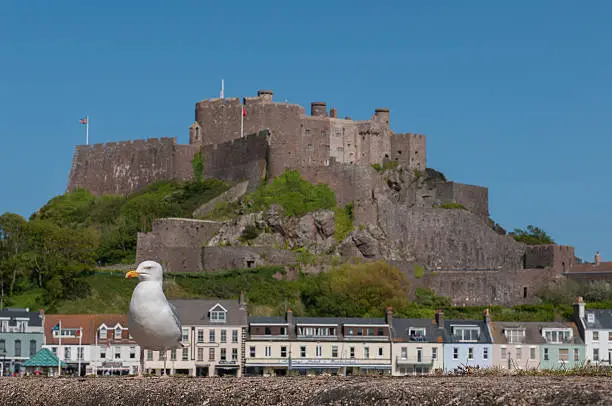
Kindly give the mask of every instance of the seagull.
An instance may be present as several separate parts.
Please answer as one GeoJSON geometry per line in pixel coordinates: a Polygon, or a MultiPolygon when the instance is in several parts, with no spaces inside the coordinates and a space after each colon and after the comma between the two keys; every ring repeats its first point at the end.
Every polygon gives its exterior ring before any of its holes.
{"type": "Polygon", "coordinates": [[[137,268],[126,273],[125,278],[131,278],[138,277],[139,281],[133,292],[128,313],[128,326],[130,333],[136,342],[141,348],[141,366],[138,376],[142,377],[145,349],[157,351],[164,355],[164,369],[163,375],[167,375],[166,370],[166,351],[184,346],[182,342],[182,328],[176,308],[167,301],[162,289],[163,275],[162,265],[153,261],[143,261],[137,268]]]}

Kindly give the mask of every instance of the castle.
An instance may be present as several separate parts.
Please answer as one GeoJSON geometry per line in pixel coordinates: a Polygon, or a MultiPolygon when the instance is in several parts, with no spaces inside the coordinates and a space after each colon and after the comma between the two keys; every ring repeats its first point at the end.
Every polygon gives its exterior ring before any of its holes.
{"type": "MultiPolygon", "coordinates": [[[[278,176],[288,169],[297,169],[305,180],[327,184],[335,191],[338,204],[352,204],[356,229],[340,244],[336,244],[315,213],[302,218],[293,234],[298,236],[303,230],[327,249],[348,258],[356,257],[368,260],[384,259],[398,266],[412,279],[413,285],[433,288],[438,294],[451,297],[456,304],[506,304],[530,302],[538,288],[571,272],[575,262],[573,246],[526,246],[494,227],[489,217],[487,188],[449,181],[426,165],[426,137],[420,134],[396,133],[391,130],[389,109],[377,108],[370,120],[353,120],[349,117],[339,118],[335,108],[328,110],[325,102],[312,102],[309,116],[301,105],[273,101],[273,91],[259,90],[256,97],[208,99],[195,104],[195,121],[189,128],[189,144],[178,144],[174,137],[76,147],[67,190],[83,187],[95,194],[128,194],[156,180],[185,180],[193,177],[192,158],[199,153],[203,154],[204,176],[246,185],[240,193],[254,190],[265,180],[278,176]],[[381,173],[373,168],[372,164],[402,169],[381,173]],[[416,264],[425,268],[425,276],[415,278],[413,269],[416,264]],[[450,203],[461,206],[466,210],[448,210],[440,207],[450,203]]],[[[291,251],[271,248],[268,241],[248,247],[219,245],[219,235],[227,225],[221,222],[186,219],[160,219],[154,223],[152,233],[139,233],[137,259],[157,259],[173,272],[189,272],[268,264],[283,264],[295,258],[291,251]]]]}

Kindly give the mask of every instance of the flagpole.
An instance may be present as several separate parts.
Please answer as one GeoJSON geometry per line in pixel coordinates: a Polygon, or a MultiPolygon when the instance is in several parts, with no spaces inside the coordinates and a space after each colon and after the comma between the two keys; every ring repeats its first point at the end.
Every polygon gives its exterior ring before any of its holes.
{"type": "Polygon", "coordinates": [[[89,120],[88,115],[86,115],[86,145],[88,145],[88,132],[89,120]]]}
{"type": "Polygon", "coordinates": [[[242,103],[242,101],[240,105],[241,125],[241,138],[245,137],[244,136],[243,134],[244,132],[244,108],[242,103]]]}
{"type": "Polygon", "coordinates": [[[79,347],[77,351],[78,365],[78,375],[80,378],[81,374],[81,364],[82,358],[81,354],[82,348],[82,327],[80,327],[79,330],[79,347]]]}
{"type": "Polygon", "coordinates": [[[59,321],[59,336],[58,355],[58,376],[61,375],[61,349],[62,351],[61,343],[62,333],[61,322],[61,318],[59,321]]]}
{"type": "Polygon", "coordinates": [[[221,87],[220,98],[223,99],[224,99],[224,81],[222,78],[221,83],[221,87]]]}

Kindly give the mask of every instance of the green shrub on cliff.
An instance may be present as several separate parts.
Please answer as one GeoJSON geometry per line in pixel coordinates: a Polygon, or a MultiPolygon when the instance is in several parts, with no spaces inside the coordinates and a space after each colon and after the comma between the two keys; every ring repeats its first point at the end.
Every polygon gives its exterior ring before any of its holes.
{"type": "Polygon", "coordinates": [[[551,236],[547,234],[544,230],[536,226],[528,225],[526,229],[516,229],[509,233],[515,240],[530,245],[554,244],[555,243],[551,236]]]}
{"type": "Polygon", "coordinates": [[[353,219],[354,221],[353,212],[353,204],[351,203],[341,207],[335,207],[335,228],[334,237],[337,242],[342,242],[350,232],[354,230],[353,219]]]}
{"type": "Polygon", "coordinates": [[[449,209],[458,209],[467,210],[467,209],[463,204],[457,203],[451,202],[453,203],[445,203],[438,206],[436,206],[436,208],[449,209]]]}
{"type": "Polygon", "coordinates": [[[325,184],[318,184],[314,185],[302,179],[299,172],[294,170],[288,170],[268,184],[261,187],[245,199],[250,202],[250,210],[255,211],[264,210],[274,204],[280,205],[287,216],[301,216],[307,213],[320,209],[333,209],[336,205],[335,193],[325,184]]]}

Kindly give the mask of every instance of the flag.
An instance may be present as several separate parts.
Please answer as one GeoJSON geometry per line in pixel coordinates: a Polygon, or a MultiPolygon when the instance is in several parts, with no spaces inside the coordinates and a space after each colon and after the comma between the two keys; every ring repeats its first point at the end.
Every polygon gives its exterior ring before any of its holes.
{"type": "Polygon", "coordinates": [[[52,331],[58,331],[60,327],[60,325],[58,322],[52,329],[52,331]]]}
{"type": "Polygon", "coordinates": [[[79,330],[76,330],[75,336],[78,337],[80,337],[81,333],[81,332],[80,328],[79,330]]]}
{"type": "Polygon", "coordinates": [[[247,115],[246,110],[243,106],[242,111],[243,118],[244,117],[248,116],[247,115]]]}
{"type": "Polygon", "coordinates": [[[80,124],[84,124],[83,125],[87,124],[87,117],[83,118],[80,119],[80,124]]]}

